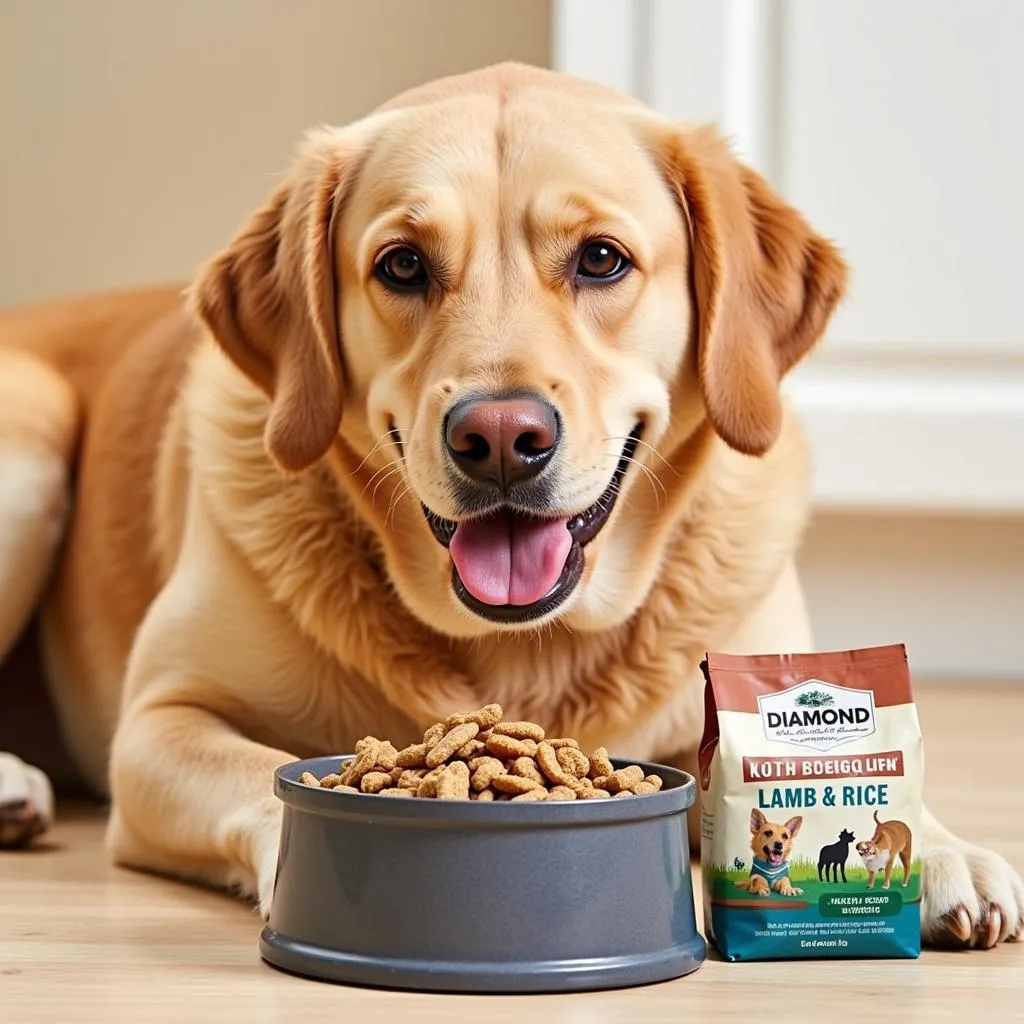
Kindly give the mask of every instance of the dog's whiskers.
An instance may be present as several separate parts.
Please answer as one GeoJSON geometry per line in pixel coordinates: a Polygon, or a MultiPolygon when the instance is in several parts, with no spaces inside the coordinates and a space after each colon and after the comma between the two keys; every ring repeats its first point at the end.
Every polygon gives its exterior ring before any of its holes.
{"type": "Polygon", "coordinates": [[[644,475],[650,483],[659,509],[661,508],[661,502],[662,498],[668,501],[668,492],[664,485],[653,471],[635,458],[627,455],[623,455],[619,457],[628,463],[636,466],[644,475]]]}
{"type": "Polygon", "coordinates": [[[649,451],[664,464],[667,469],[678,477],[678,472],[664,456],[653,446],[646,442],[641,438],[632,435],[630,436],[613,436],[602,439],[608,441],[616,441],[625,442],[632,439],[638,446],[642,446],[649,451]]]}
{"type": "MultiPolygon", "coordinates": [[[[375,486],[371,496],[371,507],[376,507],[376,494],[380,487],[390,479],[401,473],[401,466],[396,466],[390,469],[386,475],[380,479],[375,486]]],[[[394,494],[394,486],[391,493],[394,494]]]]}
{"type": "Polygon", "coordinates": [[[397,495],[393,497],[389,507],[387,515],[385,517],[385,528],[387,528],[399,503],[412,489],[412,483],[407,483],[397,495]]]}
{"type": "Polygon", "coordinates": [[[357,467],[352,471],[352,475],[356,475],[361,471],[368,460],[379,450],[383,447],[389,445],[393,445],[400,448],[407,446],[408,442],[394,439],[388,440],[391,435],[400,435],[400,431],[396,428],[387,432],[379,438],[371,450],[366,454],[357,467]]]}
{"type": "Polygon", "coordinates": [[[382,477],[374,488],[373,494],[376,495],[377,488],[392,474],[400,470],[401,464],[404,460],[404,456],[400,456],[379,469],[372,475],[364,486],[360,496],[363,496],[378,477],[382,477]]]}

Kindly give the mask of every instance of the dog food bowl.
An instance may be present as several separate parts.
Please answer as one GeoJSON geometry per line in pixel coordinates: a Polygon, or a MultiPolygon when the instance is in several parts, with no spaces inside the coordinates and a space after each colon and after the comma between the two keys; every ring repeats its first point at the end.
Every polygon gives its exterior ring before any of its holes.
{"type": "MultiPolygon", "coordinates": [[[[319,777],[338,770],[339,757],[322,757],[289,764],[276,771],[275,792],[285,805],[275,893],[270,918],[260,937],[261,957],[282,970],[331,981],[408,989],[477,992],[553,992],[624,987],[675,978],[696,970],[705,958],[705,942],[696,929],[685,812],[694,804],[695,782],[688,774],[658,765],[642,765],[644,772],[661,776],[664,788],[655,794],[618,799],[548,803],[455,801],[382,797],[318,789],[297,782],[305,770],[319,777]]],[[[616,768],[635,762],[613,761],[616,768]]]]}

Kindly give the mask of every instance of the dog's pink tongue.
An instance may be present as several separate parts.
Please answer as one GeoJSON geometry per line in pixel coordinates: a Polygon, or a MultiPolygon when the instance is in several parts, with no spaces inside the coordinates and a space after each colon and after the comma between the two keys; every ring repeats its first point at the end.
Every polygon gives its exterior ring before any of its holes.
{"type": "Polygon", "coordinates": [[[543,598],[556,583],[564,568],[573,540],[567,528],[568,519],[534,520],[502,512],[482,518],[459,523],[450,542],[450,553],[463,583],[473,596],[484,603],[494,605],[528,605],[543,598]]]}

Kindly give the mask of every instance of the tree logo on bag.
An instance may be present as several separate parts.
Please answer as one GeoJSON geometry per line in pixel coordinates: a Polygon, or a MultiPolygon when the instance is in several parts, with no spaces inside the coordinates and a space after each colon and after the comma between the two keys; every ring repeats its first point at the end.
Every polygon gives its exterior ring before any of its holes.
{"type": "Polygon", "coordinates": [[[834,698],[829,694],[819,690],[810,690],[799,694],[795,699],[794,703],[797,707],[804,708],[809,708],[828,707],[835,704],[834,698]]]}
{"type": "Polygon", "coordinates": [[[874,695],[872,691],[847,688],[819,680],[813,679],[779,692],[758,697],[759,711],[766,739],[825,752],[843,744],[873,735],[875,731],[875,716],[874,695]]]}

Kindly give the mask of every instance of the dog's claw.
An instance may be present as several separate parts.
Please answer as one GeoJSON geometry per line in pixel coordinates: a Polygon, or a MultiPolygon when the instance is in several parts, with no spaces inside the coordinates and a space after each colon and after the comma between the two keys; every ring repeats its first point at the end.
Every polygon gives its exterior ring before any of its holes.
{"type": "Polygon", "coordinates": [[[979,928],[976,933],[977,938],[981,940],[983,948],[991,948],[999,942],[1003,919],[999,906],[991,905],[988,910],[988,914],[983,919],[979,928]]]}
{"type": "Polygon", "coordinates": [[[965,906],[961,905],[948,914],[946,919],[948,924],[949,930],[953,937],[963,943],[967,943],[971,939],[973,928],[969,912],[965,906]]]}

